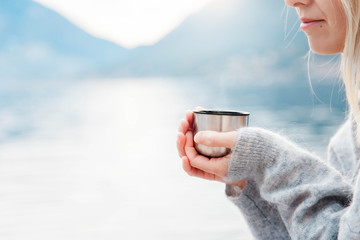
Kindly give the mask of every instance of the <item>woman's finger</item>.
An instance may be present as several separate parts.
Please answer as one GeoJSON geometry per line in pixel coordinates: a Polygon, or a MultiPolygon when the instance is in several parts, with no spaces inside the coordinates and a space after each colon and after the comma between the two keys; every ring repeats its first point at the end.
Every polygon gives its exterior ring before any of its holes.
{"type": "Polygon", "coordinates": [[[226,176],[227,172],[228,164],[228,159],[226,158],[212,158],[210,159],[204,156],[198,154],[196,150],[193,145],[192,136],[192,134],[193,133],[189,132],[186,134],[185,153],[189,160],[192,167],[196,168],[208,173],[217,175],[221,178],[226,176]]]}
{"type": "Polygon", "coordinates": [[[196,143],[212,147],[220,147],[233,148],[235,145],[238,136],[238,132],[237,131],[225,132],[205,131],[200,131],[202,132],[199,132],[195,135],[194,140],[196,143]]]}
{"type": "Polygon", "coordinates": [[[198,112],[199,111],[205,110],[206,109],[200,106],[198,106],[195,108],[198,112]]]}
{"type": "MultiPolygon", "coordinates": [[[[198,168],[200,167],[193,165],[193,160],[199,158],[201,162],[207,163],[208,161],[209,163],[209,158],[206,157],[198,154],[198,153],[194,147],[193,136],[192,132],[187,132],[185,136],[186,137],[185,144],[185,153],[188,158],[189,158],[190,162],[190,164],[194,167],[198,168]]],[[[205,170],[207,168],[200,168],[202,170],[205,170]]]]}
{"type": "Polygon", "coordinates": [[[178,132],[185,134],[189,129],[189,124],[187,120],[186,119],[182,119],[180,122],[178,132]]]}
{"type": "Polygon", "coordinates": [[[185,143],[186,139],[185,135],[183,133],[179,132],[177,136],[177,140],[176,142],[178,153],[181,159],[186,154],[185,151],[184,146],[185,148],[185,143]]]}
{"type": "Polygon", "coordinates": [[[228,164],[228,159],[226,158],[212,158],[208,160],[204,159],[202,156],[192,159],[191,162],[190,162],[192,166],[205,172],[213,174],[221,178],[225,178],[227,176],[228,164]]]}
{"type": "Polygon", "coordinates": [[[194,115],[193,111],[189,110],[187,110],[185,116],[186,116],[186,120],[188,123],[188,129],[191,130],[192,130],[193,126],[194,115]]]}
{"type": "Polygon", "coordinates": [[[183,162],[183,168],[186,173],[190,176],[196,177],[208,180],[214,180],[224,182],[223,179],[213,174],[207,173],[199,169],[197,169],[191,166],[189,159],[185,156],[182,158],[183,162]]]}

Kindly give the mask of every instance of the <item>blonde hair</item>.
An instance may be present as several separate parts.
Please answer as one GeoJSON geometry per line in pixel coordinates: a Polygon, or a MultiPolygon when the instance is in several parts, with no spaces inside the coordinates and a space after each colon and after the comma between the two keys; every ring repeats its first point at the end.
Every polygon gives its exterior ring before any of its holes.
{"type": "Polygon", "coordinates": [[[360,145],[360,111],[359,102],[360,64],[360,31],[359,27],[360,21],[360,0],[341,0],[347,22],[346,31],[346,35],[345,40],[344,47],[341,58],[341,70],[343,82],[345,87],[346,95],[349,107],[356,124],[356,137],[358,145],[360,145]]]}

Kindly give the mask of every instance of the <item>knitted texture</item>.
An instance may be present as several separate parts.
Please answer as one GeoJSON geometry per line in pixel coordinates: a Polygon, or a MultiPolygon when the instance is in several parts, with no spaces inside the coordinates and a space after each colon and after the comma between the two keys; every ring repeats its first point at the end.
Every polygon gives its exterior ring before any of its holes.
{"type": "Polygon", "coordinates": [[[232,182],[247,178],[247,185],[243,190],[230,185],[226,185],[226,193],[230,200],[239,207],[247,221],[256,239],[356,239],[360,239],[360,201],[359,197],[360,189],[358,175],[353,173],[346,175],[338,169],[340,164],[331,166],[330,164],[339,163],[346,164],[340,169],[351,169],[358,165],[352,134],[352,125],[347,123],[340,130],[332,140],[332,144],[329,147],[329,157],[326,162],[306,151],[279,135],[259,128],[243,128],[239,130],[239,137],[233,151],[228,170],[227,181],[232,182]],[[348,178],[354,175],[355,179],[348,178]],[[341,157],[347,160],[337,159],[341,157]]]}

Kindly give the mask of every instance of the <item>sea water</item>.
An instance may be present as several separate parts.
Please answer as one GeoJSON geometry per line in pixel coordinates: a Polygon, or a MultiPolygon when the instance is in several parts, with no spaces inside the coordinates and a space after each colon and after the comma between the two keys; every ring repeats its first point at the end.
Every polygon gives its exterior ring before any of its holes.
{"type": "Polygon", "coordinates": [[[200,92],[193,80],[155,79],[95,79],[86,81],[75,81],[23,87],[0,92],[0,195],[0,238],[4,240],[93,239],[185,239],[189,240],[230,239],[244,240],[252,238],[250,232],[238,209],[225,197],[224,184],[189,177],[184,173],[175,146],[178,125],[186,110],[199,105],[209,108],[224,108],[251,112],[249,125],[265,127],[282,133],[315,153],[323,154],[328,140],[344,117],[340,109],[329,111],[327,105],[313,108],[297,106],[273,108],[250,100],[257,99],[256,95],[246,95],[241,93],[210,86],[200,92]]]}

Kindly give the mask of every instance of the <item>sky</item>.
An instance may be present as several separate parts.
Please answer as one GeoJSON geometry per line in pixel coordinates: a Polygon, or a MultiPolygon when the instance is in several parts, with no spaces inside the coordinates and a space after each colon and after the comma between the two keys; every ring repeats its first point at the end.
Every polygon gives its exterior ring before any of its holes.
{"type": "Polygon", "coordinates": [[[161,39],[174,29],[188,16],[198,11],[213,0],[33,0],[56,11],[81,28],[93,35],[108,40],[112,41],[126,48],[133,48],[142,45],[152,45],[161,39]]]}

